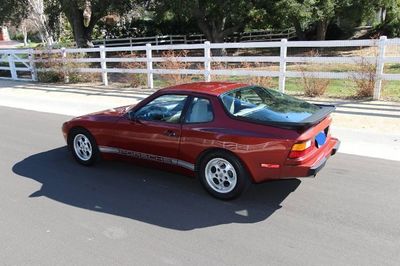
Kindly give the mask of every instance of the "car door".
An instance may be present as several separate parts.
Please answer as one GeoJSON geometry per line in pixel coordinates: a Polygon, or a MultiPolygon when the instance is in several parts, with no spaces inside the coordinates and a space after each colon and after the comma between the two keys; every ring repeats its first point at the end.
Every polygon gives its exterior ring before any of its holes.
{"type": "Polygon", "coordinates": [[[175,164],[178,157],[181,132],[181,116],[185,106],[188,96],[179,94],[166,94],[156,98],[129,115],[130,118],[126,117],[119,122],[114,132],[116,132],[114,140],[115,145],[119,148],[119,154],[135,158],[169,164],[175,164]]]}
{"type": "MultiPolygon", "coordinates": [[[[180,160],[194,165],[199,155],[206,149],[215,144],[217,138],[216,133],[212,130],[219,126],[215,116],[215,111],[212,105],[212,101],[210,97],[199,95],[193,95],[189,103],[183,122],[181,136],[179,158],[180,160]]],[[[218,101],[216,98],[215,100],[216,104],[218,101]]]]}

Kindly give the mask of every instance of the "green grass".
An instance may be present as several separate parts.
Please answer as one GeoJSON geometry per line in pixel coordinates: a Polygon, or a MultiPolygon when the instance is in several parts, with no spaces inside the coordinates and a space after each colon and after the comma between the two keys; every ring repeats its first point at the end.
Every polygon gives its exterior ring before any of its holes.
{"type": "Polygon", "coordinates": [[[382,99],[385,100],[396,101],[400,101],[400,81],[385,81],[387,82],[383,82],[383,89],[381,93],[382,99]]]}
{"type": "MultiPolygon", "coordinates": [[[[353,81],[350,80],[332,79],[325,93],[322,97],[335,98],[350,99],[355,97],[357,89],[353,81]]],[[[400,81],[387,81],[382,84],[383,88],[381,94],[381,100],[400,101],[400,81]]],[[[304,89],[302,80],[299,78],[287,78],[286,81],[285,93],[296,96],[304,96],[304,89]]],[[[161,88],[167,86],[166,81],[155,76],[154,83],[155,88],[161,88]]],[[[241,82],[245,79],[242,77],[236,76],[226,77],[226,81],[241,82]]],[[[278,78],[273,78],[271,87],[277,89],[278,87],[278,78]]],[[[197,79],[192,81],[198,81],[197,79]]]]}
{"type": "MultiPolygon", "coordinates": [[[[325,97],[342,98],[347,98],[351,97],[355,95],[356,89],[352,81],[346,80],[334,79],[336,80],[330,80],[330,83],[324,95],[325,97]]],[[[290,94],[299,95],[303,95],[304,93],[303,81],[299,78],[286,78],[286,93],[290,94]]]]}
{"type": "Polygon", "coordinates": [[[35,48],[41,44],[42,43],[29,42],[27,46],[23,46],[25,45],[23,43],[17,46],[17,48],[26,48],[24,49],[31,48],[35,48]]]}
{"type": "Polygon", "coordinates": [[[400,64],[385,64],[384,71],[384,73],[391,74],[400,74],[400,64]]]}
{"type": "MultiPolygon", "coordinates": [[[[0,67],[9,67],[9,63],[7,62],[0,62],[0,67]]],[[[18,67],[27,67],[21,62],[15,62],[15,66],[18,67]]],[[[19,58],[24,59],[24,57],[22,56],[19,58]]]]}
{"type": "MultiPolygon", "coordinates": [[[[357,89],[353,81],[349,80],[344,80],[336,79],[331,81],[323,97],[340,98],[354,98],[356,93],[357,89]]],[[[385,81],[382,83],[381,100],[396,101],[400,101],[400,81],[385,81]]],[[[303,95],[304,90],[301,79],[295,78],[288,78],[286,81],[286,93],[294,95],[303,95]]]]}

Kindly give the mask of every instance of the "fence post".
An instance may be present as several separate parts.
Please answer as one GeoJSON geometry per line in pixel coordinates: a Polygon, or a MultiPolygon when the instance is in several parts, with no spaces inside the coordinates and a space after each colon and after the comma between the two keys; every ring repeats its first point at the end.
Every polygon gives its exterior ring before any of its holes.
{"type": "Polygon", "coordinates": [[[68,73],[66,64],[67,56],[66,48],[64,47],[61,48],[62,64],[62,69],[64,77],[64,81],[65,83],[69,83],[69,75],[68,73]]]}
{"type": "Polygon", "coordinates": [[[150,43],[149,43],[147,44],[146,45],[146,55],[147,73],[147,83],[149,88],[152,89],[154,88],[153,79],[153,70],[152,53],[152,48],[150,43]]]}
{"type": "Polygon", "coordinates": [[[210,43],[209,41],[205,41],[204,44],[204,77],[206,82],[210,82],[211,80],[211,54],[210,43]]]}
{"type": "Polygon", "coordinates": [[[31,72],[31,76],[33,81],[37,81],[37,74],[36,65],[34,60],[35,60],[34,50],[33,49],[29,49],[28,59],[29,59],[30,66],[31,72]]]}
{"type": "Polygon", "coordinates": [[[14,55],[13,53],[9,53],[8,56],[9,66],[10,68],[11,78],[14,80],[18,79],[16,68],[15,69],[14,55]]]}
{"type": "Polygon", "coordinates": [[[101,65],[102,81],[104,86],[108,86],[108,77],[107,72],[106,59],[106,55],[105,46],[101,45],[103,46],[100,46],[100,56],[101,60],[100,65],[101,65]]]}
{"type": "Polygon", "coordinates": [[[279,83],[279,91],[283,93],[285,92],[285,88],[286,72],[286,66],[287,48],[287,39],[283,39],[281,40],[280,53],[280,64],[279,83]]]}
{"type": "Polygon", "coordinates": [[[381,36],[378,43],[378,50],[377,59],[376,72],[375,83],[373,95],[373,99],[375,100],[379,100],[381,92],[382,86],[382,76],[384,68],[385,49],[387,37],[385,36],[381,36]]]}

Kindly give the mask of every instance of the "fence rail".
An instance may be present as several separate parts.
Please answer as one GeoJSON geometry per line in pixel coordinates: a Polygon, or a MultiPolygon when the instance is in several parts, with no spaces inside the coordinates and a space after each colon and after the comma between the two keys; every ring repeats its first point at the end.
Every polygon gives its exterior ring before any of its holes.
{"type": "MultiPolygon", "coordinates": [[[[149,43],[153,45],[164,45],[187,44],[194,44],[203,43],[207,40],[204,34],[194,34],[190,35],[162,35],[147,37],[110,38],[99,39],[93,41],[94,46],[99,47],[99,46],[112,47],[136,46],[145,45],[149,43]]],[[[291,39],[296,37],[296,33],[294,29],[289,28],[284,30],[262,30],[239,33],[234,34],[225,38],[225,42],[245,42],[278,41],[284,38],[291,39]]]]}
{"type": "Polygon", "coordinates": [[[286,78],[298,78],[305,77],[331,79],[365,78],[362,73],[350,72],[318,72],[287,71],[287,63],[342,64],[356,64],[361,61],[376,65],[374,99],[379,99],[383,80],[400,80],[400,74],[384,74],[384,65],[388,63],[400,63],[400,56],[384,56],[387,45],[400,45],[400,39],[388,39],[384,36],[377,40],[320,41],[288,41],[284,39],[278,42],[219,43],[186,44],[154,46],[148,43],[146,46],[110,47],[57,49],[47,51],[30,49],[10,50],[0,50],[0,70],[10,72],[10,79],[19,80],[37,80],[37,72],[54,71],[60,71],[60,68],[43,68],[37,67],[40,63],[53,62],[61,63],[63,71],[93,73],[101,73],[103,83],[108,86],[108,73],[137,73],[146,74],[148,87],[153,88],[153,74],[180,74],[203,75],[205,81],[210,81],[213,75],[234,76],[254,76],[275,77],[279,78],[279,90],[285,92],[286,78]],[[377,47],[377,56],[352,56],[348,57],[340,56],[309,57],[287,56],[287,48],[310,47],[361,47],[377,47]],[[160,51],[167,50],[187,50],[196,51],[197,56],[179,56],[172,59],[178,62],[197,62],[201,64],[201,69],[173,69],[155,68],[154,63],[167,62],[170,58],[160,56],[160,51]],[[212,56],[213,49],[253,49],[256,48],[279,48],[280,56],[228,56],[224,55],[212,56]],[[212,64],[218,62],[262,62],[279,64],[279,71],[252,69],[212,69],[212,64]],[[145,68],[126,68],[109,66],[113,63],[120,63],[122,62],[139,62],[145,65],[145,68]],[[115,57],[115,52],[143,52],[143,57],[115,57]],[[67,68],[67,63],[98,63],[99,67],[81,67],[67,68]],[[90,57],[74,58],[68,58],[72,54],[79,54],[88,55],[90,52],[90,57]],[[47,54],[59,56],[55,58],[40,58],[47,54]],[[25,77],[18,76],[20,72],[25,73],[25,77]],[[3,64],[8,62],[8,67],[3,64]]]}

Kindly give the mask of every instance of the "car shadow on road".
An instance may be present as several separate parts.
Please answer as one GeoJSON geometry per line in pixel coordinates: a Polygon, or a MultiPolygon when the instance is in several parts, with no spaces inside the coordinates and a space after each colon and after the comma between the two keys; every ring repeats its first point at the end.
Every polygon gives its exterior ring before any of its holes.
{"type": "Polygon", "coordinates": [[[265,220],[281,207],[283,200],[300,185],[301,181],[297,179],[272,182],[252,186],[243,196],[238,199],[226,202],[215,199],[208,195],[200,186],[198,180],[171,173],[142,167],[123,162],[104,161],[94,167],[87,167],[77,164],[71,157],[65,146],[33,155],[13,165],[13,172],[23,177],[29,178],[41,183],[41,188],[30,195],[30,197],[37,197],[44,196],[65,204],[93,211],[116,215],[167,228],[178,230],[189,230],[231,223],[254,223],[265,220]]]}

